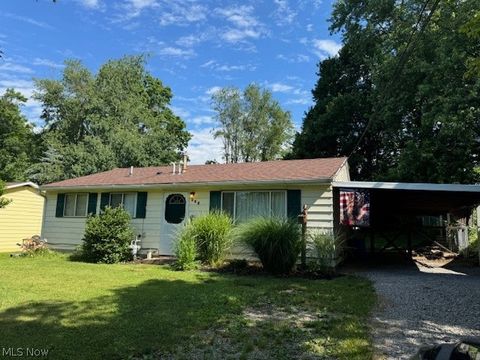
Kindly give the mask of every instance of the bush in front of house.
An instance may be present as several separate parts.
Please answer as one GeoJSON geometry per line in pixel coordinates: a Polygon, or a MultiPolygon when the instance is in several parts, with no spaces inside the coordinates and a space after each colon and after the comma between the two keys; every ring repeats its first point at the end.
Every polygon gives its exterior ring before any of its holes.
{"type": "Polygon", "coordinates": [[[130,215],[121,207],[112,208],[108,207],[99,215],[90,216],[87,220],[85,232],[82,245],[82,255],[85,260],[98,263],[114,263],[131,260],[132,256],[129,246],[131,242],[135,237],[135,233],[130,224],[130,215]]]}
{"type": "Polygon", "coordinates": [[[176,260],[173,267],[178,270],[192,270],[198,268],[198,257],[197,246],[195,238],[192,233],[192,227],[187,225],[177,234],[176,241],[174,247],[174,253],[176,260]]]}
{"type": "Polygon", "coordinates": [[[273,218],[259,217],[251,220],[239,226],[237,236],[238,240],[246,244],[252,248],[260,259],[265,270],[273,274],[287,274],[292,271],[298,259],[302,247],[300,227],[297,222],[290,219],[273,218]]]}
{"type": "Polygon", "coordinates": [[[334,266],[333,262],[335,258],[336,249],[335,246],[335,238],[333,234],[326,232],[316,232],[309,234],[309,236],[312,246],[312,252],[313,258],[310,264],[315,270],[319,270],[322,272],[328,273],[334,271],[334,266]]]}

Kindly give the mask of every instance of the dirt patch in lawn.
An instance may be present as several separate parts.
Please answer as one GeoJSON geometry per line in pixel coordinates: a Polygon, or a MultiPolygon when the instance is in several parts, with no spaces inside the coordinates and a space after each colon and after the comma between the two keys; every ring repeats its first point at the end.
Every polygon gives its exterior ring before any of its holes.
{"type": "MultiPolygon", "coordinates": [[[[330,346],[327,339],[321,339],[315,331],[322,327],[328,327],[333,318],[325,313],[294,307],[285,308],[274,305],[265,304],[258,307],[247,307],[238,317],[221,327],[209,328],[194,336],[186,347],[182,347],[168,353],[159,351],[133,358],[137,359],[251,359],[260,360],[275,359],[322,359],[329,358],[326,354],[326,347],[330,346]]],[[[295,292],[299,289],[288,289],[283,292],[290,290],[295,292]]]]}

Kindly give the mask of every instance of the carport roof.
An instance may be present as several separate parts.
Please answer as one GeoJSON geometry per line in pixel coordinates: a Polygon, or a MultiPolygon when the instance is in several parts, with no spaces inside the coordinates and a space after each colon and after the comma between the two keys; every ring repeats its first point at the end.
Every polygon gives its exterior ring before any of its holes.
{"type": "Polygon", "coordinates": [[[350,188],[376,189],[395,190],[407,190],[430,191],[466,192],[480,193],[480,185],[447,184],[419,183],[409,183],[387,182],[372,182],[352,181],[347,182],[334,182],[331,184],[335,187],[350,188]]]}
{"type": "Polygon", "coordinates": [[[358,189],[370,189],[370,197],[372,217],[380,218],[386,215],[393,214],[426,215],[438,215],[446,213],[452,213],[463,217],[469,215],[469,209],[480,204],[480,185],[445,184],[413,183],[372,182],[351,181],[349,182],[333,182],[332,187],[339,189],[343,188],[358,189]]]}

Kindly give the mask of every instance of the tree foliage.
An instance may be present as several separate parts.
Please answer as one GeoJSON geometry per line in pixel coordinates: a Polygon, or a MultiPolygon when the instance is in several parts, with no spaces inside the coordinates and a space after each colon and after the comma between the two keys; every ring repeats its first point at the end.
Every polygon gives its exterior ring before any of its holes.
{"type": "Polygon", "coordinates": [[[276,159],[282,156],[293,137],[293,126],[289,112],[282,110],[278,102],[273,99],[271,92],[265,90],[254,84],[249,84],[242,93],[238,88],[230,87],[223,88],[213,94],[212,99],[213,108],[216,113],[218,128],[214,134],[216,138],[220,137],[223,142],[224,159],[228,163],[263,161],[276,159]]]}
{"type": "Polygon", "coordinates": [[[479,51],[478,40],[475,36],[475,20],[478,15],[478,3],[474,0],[443,0],[434,8],[435,2],[427,2],[424,13],[425,0],[373,1],[343,0],[335,4],[331,20],[331,30],[343,34],[343,46],[338,56],[320,62],[317,83],[312,93],[315,103],[305,116],[301,132],[295,138],[292,157],[343,156],[353,154],[350,159],[353,178],[363,180],[385,180],[441,182],[472,182],[478,180],[473,168],[477,165],[479,153],[479,75],[472,64],[479,51]]]}
{"type": "Polygon", "coordinates": [[[130,56],[109,61],[100,68],[97,74],[93,74],[79,61],[73,60],[67,61],[61,80],[43,79],[36,80],[36,99],[42,103],[42,118],[46,124],[42,135],[44,142],[44,152],[41,161],[31,169],[32,178],[41,183],[89,174],[110,169],[114,167],[149,166],[164,164],[179,159],[179,152],[187,146],[190,135],[185,128],[185,123],[170,110],[169,105],[172,95],[171,90],[145,70],[145,59],[141,56],[130,56]]]}
{"type": "Polygon", "coordinates": [[[5,189],[5,185],[1,180],[0,183],[0,209],[6,207],[11,201],[12,200],[2,197],[2,196],[4,193],[5,189]]]}
{"type": "Polygon", "coordinates": [[[21,181],[26,179],[26,170],[30,167],[36,156],[37,150],[36,138],[33,132],[33,126],[27,122],[26,118],[21,113],[20,106],[28,100],[21,94],[11,89],[7,89],[4,94],[0,97],[0,178],[6,181],[21,181]]]}

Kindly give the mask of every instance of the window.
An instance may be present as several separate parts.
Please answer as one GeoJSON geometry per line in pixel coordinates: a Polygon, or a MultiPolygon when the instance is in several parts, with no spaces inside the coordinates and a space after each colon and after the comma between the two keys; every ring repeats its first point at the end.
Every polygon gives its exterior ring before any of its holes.
{"type": "Polygon", "coordinates": [[[257,217],[259,216],[286,217],[286,191],[237,191],[235,192],[222,192],[222,210],[228,214],[237,222],[243,222],[251,218],[257,217]]]}
{"type": "Polygon", "coordinates": [[[75,193],[73,194],[66,194],[65,197],[64,207],[64,211],[63,215],[66,217],[85,217],[87,213],[88,199],[88,193],[75,193]]]}
{"type": "Polygon", "coordinates": [[[121,206],[129,213],[132,218],[134,218],[136,214],[136,207],[137,193],[110,193],[109,206],[112,207],[117,207],[121,206]]]}

